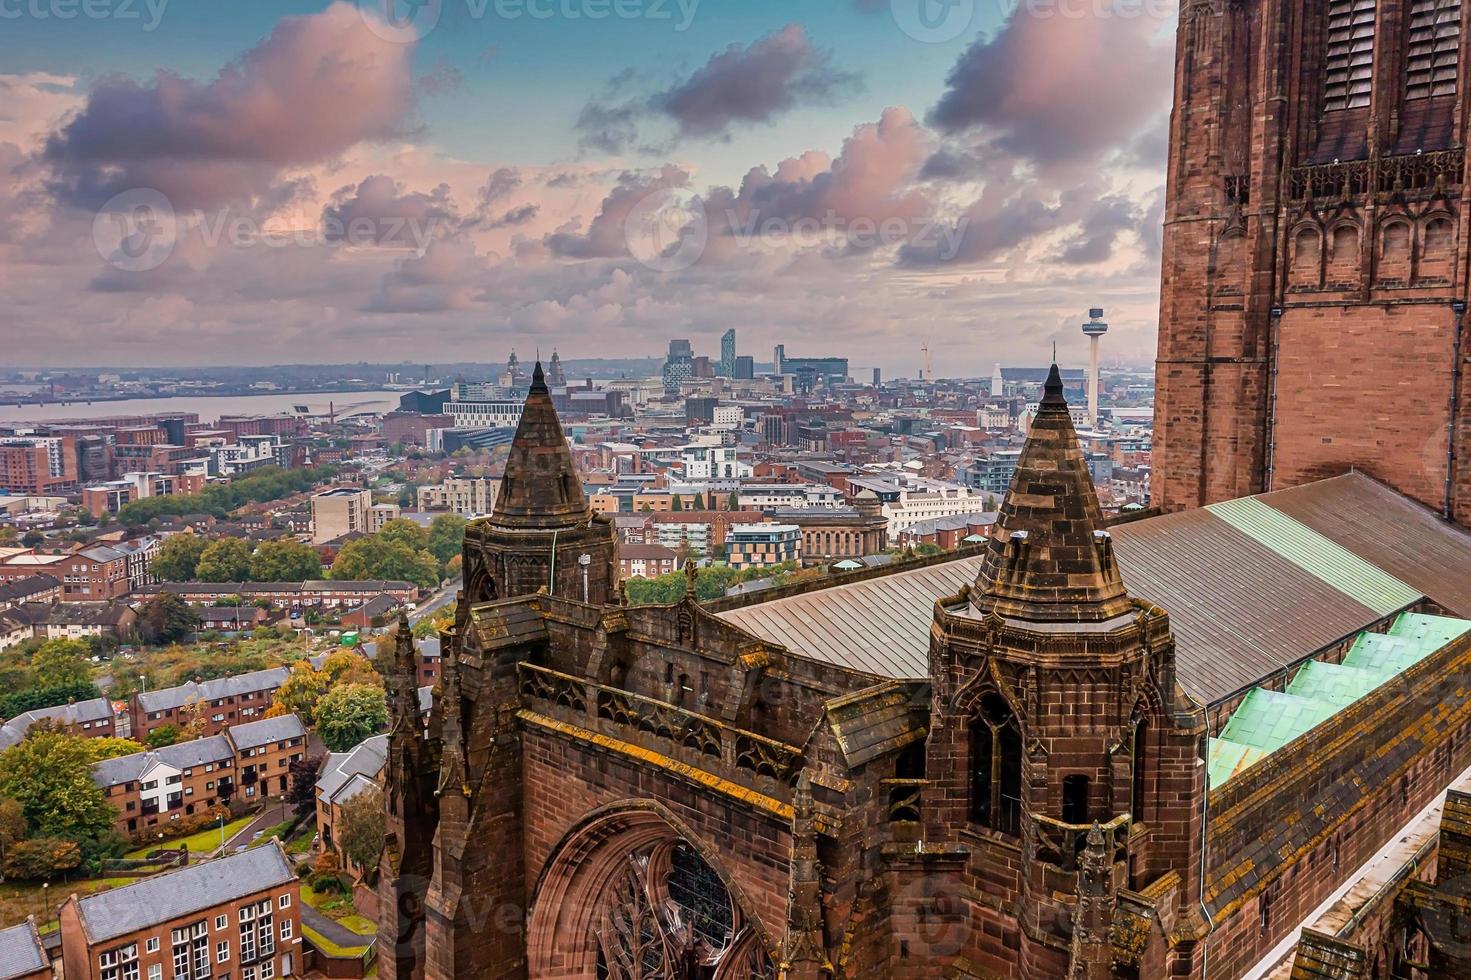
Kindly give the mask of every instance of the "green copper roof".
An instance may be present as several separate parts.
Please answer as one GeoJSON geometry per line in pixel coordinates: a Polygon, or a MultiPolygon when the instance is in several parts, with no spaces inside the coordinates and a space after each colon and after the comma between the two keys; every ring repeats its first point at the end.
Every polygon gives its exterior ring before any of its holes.
{"type": "Polygon", "coordinates": [[[1300,568],[1382,615],[1389,615],[1422,599],[1422,593],[1298,521],[1253,496],[1209,505],[1206,509],[1218,518],[1300,568]]]}
{"type": "Polygon", "coordinates": [[[1257,687],[1248,693],[1217,737],[1210,739],[1208,749],[1208,785],[1216,787],[1316,726],[1471,629],[1471,621],[1406,612],[1397,616],[1386,633],[1365,632],[1357,636],[1340,665],[1316,660],[1305,663],[1282,693],[1257,687]]]}

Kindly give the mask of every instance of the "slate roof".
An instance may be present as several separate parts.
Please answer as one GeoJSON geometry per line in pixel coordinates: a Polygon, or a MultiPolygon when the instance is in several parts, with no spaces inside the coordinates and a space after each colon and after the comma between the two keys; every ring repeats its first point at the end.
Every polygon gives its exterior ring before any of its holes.
{"type": "Polygon", "coordinates": [[[49,969],[49,960],[32,919],[18,925],[0,930],[0,980],[6,980],[49,969]]]}
{"type": "Polygon", "coordinates": [[[235,749],[224,733],[212,736],[188,741],[102,761],[94,764],[92,772],[94,783],[103,788],[138,780],[158,762],[181,770],[234,758],[235,749]]]}
{"type": "Polygon", "coordinates": [[[60,580],[46,573],[0,583],[0,606],[24,601],[35,595],[60,587],[60,580]]]}
{"type": "Polygon", "coordinates": [[[112,721],[115,715],[109,699],[99,697],[82,702],[23,712],[0,726],[0,748],[9,747],[23,740],[30,727],[40,720],[53,719],[65,725],[75,725],[103,720],[112,721]]]}
{"type": "Polygon", "coordinates": [[[239,751],[288,740],[292,738],[304,738],[306,734],[306,727],[294,713],[231,726],[228,731],[229,739],[239,751]]]}
{"type": "Polygon", "coordinates": [[[278,842],[272,843],[154,876],[132,884],[81,898],[76,902],[89,941],[101,942],[258,893],[294,881],[296,877],[278,842]]]}
{"type": "MultiPolygon", "coordinates": [[[[1388,619],[1397,603],[1411,605],[1426,595],[1457,617],[1471,618],[1471,534],[1362,474],[1354,473],[1255,498],[1116,525],[1110,531],[1125,585],[1132,595],[1155,603],[1168,611],[1176,639],[1178,679],[1193,697],[1213,704],[1388,619]]],[[[951,596],[974,579],[981,559],[973,555],[845,585],[835,585],[718,612],[727,621],[804,657],[884,678],[926,679],[930,631],[935,599],[951,596]]]]}
{"type": "Polygon", "coordinates": [[[333,801],[336,795],[347,787],[357,777],[376,779],[385,764],[388,738],[386,733],[370,737],[348,752],[336,752],[328,754],[316,783],[318,795],[333,801]]]}
{"type": "Polygon", "coordinates": [[[246,673],[218,679],[200,682],[191,681],[179,686],[141,693],[137,694],[139,707],[144,711],[151,712],[178,708],[193,701],[210,701],[265,690],[273,690],[281,686],[290,672],[284,666],[246,673]]]}

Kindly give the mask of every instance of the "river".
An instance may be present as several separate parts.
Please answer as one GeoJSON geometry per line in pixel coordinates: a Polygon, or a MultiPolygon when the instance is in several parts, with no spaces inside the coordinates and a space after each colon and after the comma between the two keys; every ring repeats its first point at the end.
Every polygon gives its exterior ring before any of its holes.
{"type": "Polygon", "coordinates": [[[294,406],[306,405],[311,414],[327,414],[330,404],[339,417],[362,413],[381,414],[397,407],[403,391],[362,391],[319,393],[266,393],[255,395],[191,396],[134,399],[19,406],[0,402],[0,424],[60,420],[73,420],[179,412],[197,413],[202,421],[215,423],[221,416],[240,415],[267,415],[294,412],[294,406]]]}

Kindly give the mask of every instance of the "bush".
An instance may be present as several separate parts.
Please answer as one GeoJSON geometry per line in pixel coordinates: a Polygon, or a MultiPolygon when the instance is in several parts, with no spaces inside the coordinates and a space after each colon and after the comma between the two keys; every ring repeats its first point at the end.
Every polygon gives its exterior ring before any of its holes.
{"type": "Polygon", "coordinates": [[[75,841],[50,837],[39,837],[13,844],[5,860],[4,871],[7,877],[29,880],[48,880],[60,874],[76,869],[82,862],[82,850],[75,841]]]}
{"type": "Polygon", "coordinates": [[[329,894],[342,895],[349,894],[352,886],[341,874],[333,872],[319,872],[312,875],[308,882],[311,888],[320,894],[329,894]]]}

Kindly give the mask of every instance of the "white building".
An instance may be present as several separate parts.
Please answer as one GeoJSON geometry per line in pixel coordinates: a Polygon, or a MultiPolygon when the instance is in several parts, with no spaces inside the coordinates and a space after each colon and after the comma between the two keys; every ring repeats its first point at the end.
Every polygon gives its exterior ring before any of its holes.
{"type": "Polygon", "coordinates": [[[478,517],[492,512],[501,481],[484,478],[470,478],[450,477],[438,485],[419,487],[417,491],[417,506],[420,511],[448,511],[467,517],[478,517]]]}
{"type": "Polygon", "coordinates": [[[753,473],[753,466],[738,459],[738,448],[727,446],[692,445],[684,447],[680,453],[684,468],[684,480],[691,481],[722,479],[748,479],[753,473]]]}
{"type": "Polygon", "coordinates": [[[817,507],[834,508],[843,505],[843,493],[833,486],[814,484],[769,484],[744,486],[739,493],[740,508],[754,510],[797,509],[817,507]]]}
{"type": "Polygon", "coordinates": [[[742,428],[745,417],[744,409],[739,406],[731,405],[727,406],[716,406],[713,411],[712,429],[731,430],[742,428]]]}

